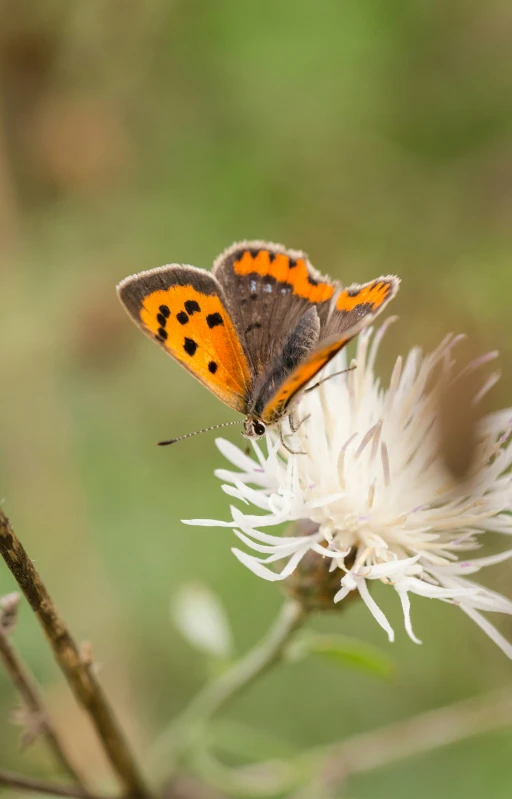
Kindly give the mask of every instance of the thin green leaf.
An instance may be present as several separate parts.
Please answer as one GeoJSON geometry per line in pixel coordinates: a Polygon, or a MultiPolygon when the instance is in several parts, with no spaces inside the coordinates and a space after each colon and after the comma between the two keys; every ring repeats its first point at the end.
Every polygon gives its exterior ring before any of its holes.
{"type": "Polygon", "coordinates": [[[286,653],[291,660],[300,660],[312,654],[317,655],[339,666],[365,672],[381,678],[391,678],[395,671],[395,666],[393,661],[379,649],[357,639],[346,636],[314,633],[309,632],[297,637],[286,653]]]}

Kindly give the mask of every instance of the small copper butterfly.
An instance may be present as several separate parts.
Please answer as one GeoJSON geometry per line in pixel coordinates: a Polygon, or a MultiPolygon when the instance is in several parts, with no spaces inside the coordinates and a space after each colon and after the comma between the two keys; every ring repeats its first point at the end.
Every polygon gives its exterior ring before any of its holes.
{"type": "Polygon", "coordinates": [[[247,438],[260,438],[269,426],[277,424],[291,414],[295,401],[311,380],[335,355],[375,317],[396,294],[400,280],[394,276],[380,277],[368,283],[352,285],[345,289],[313,268],[304,252],[287,249],[280,245],[258,241],[245,241],[232,245],[216,259],[212,272],[188,265],[171,264],[127,277],[116,287],[121,302],[137,325],[227,405],[245,415],[244,434],[247,438]]]}

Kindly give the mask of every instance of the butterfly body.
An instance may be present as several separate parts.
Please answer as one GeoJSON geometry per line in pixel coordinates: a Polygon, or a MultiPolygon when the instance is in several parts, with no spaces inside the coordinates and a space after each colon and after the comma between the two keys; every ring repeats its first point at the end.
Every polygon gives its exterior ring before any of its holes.
{"type": "Polygon", "coordinates": [[[310,381],[334,355],[378,314],[396,293],[400,281],[394,276],[382,277],[369,283],[344,289],[312,267],[304,253],[265,242],[253,241],[234,244],[215,261],[212,272],[186,265],[172,264],[130,276],[118,284],[118,293],[122,303],[136,324],[226,404],[245,415],[244,435],[257,438],[264,434],[266,427],[280,423],[291,411],[295,402],[310,381]]]}

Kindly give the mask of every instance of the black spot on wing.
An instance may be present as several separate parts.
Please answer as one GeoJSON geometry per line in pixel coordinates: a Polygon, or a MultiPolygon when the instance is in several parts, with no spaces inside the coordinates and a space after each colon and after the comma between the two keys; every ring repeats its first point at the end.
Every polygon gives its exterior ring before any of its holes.
{"type": "Polygon", "coordinates": [[[209,372],[210,371],[214,375],[217,370],[218,366],[216,362],[212,361],[210,361],[208,365],[209,372]]]}
{"type": "Polygon", "coordinates": [[[167,319],[166,318],[163,314],[159,313],[158,313],[156,318],[158,323],[161,327],[165,328],[166,323],[167,319]]]}
{"type": "Polygon", "coordinates": [[[184,304],[185,309],[188,314],[191,315],[196,312],[200,312],[200,307],[196,300],[187,300],[184,304]]]}
{"type": "Polygon", "coordinates": [[[246,335],[255,329],[260,329],[262,326],[261,322],[257,321],[248,325],[248,326],[245,331],[246,335]]]}
{"type": "Polygon", "coordinates": [[[194,356],[198,346],[197,342],[190,338],[186,337],[184,340],[184,344],[183,347],[186,353],[190,356],[194,356]]]}
{"type": "Polygon", "coordinates": [[[170,315],[170,310],[168,306],[164,304],[162,304],[159,308],[160,313],[167,319],[170,315]]]}
{"type": "Polygon", "coordinates": [[[158,332],[158,337],[163,340],[166,340],[168,336],[167,332],[163,327],[159,327],[158,332]]]}
{"type": "Polygon", "coordinates": [[[186,312],[185,311],[181,311],[177,314],[177,318],[178,322],[182,325],[184,325],[189,322],[189,318],[186,312]]]}
{"type": "Polygon", "coordinates": [[[209,329],[213,328],[219,325],[224,325],[223,319],[220,313],[216,312],[207,315],[206,319],[209,329]]]}

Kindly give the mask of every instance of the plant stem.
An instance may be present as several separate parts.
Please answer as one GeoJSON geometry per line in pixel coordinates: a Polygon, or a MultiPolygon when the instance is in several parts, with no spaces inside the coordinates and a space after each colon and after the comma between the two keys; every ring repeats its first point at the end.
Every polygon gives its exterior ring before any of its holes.
{"type": "Polygon", "coordinates": [[[192,701],[179,718],[173,722],[163,735],[154,750],[155,756],[172,753],[176,762],[190,752],[204,734],[206,725],[242,691],[258,679],[280,660],[291,637],[304,620],[307,614],[302,605],[294,600],[287,600],[270,630],[258,644],[224,673],[206,685],[192,701]]]}
{"type": "Polygon", "coordinates": [[[278,617],[264,638],[251,650],[228,670],[206,686],[191,702],[181,719],[187,723],[198,720],[204,723],[208,722],[239,694],[243,690],[265,673],[281,659],[284,650],[294,632],[303,622],[306,614],[301,605],[293,600],[285,602],[278,617]]]}
{"type": "Polygon", "coordinates": [[[359,734],[339,743],[329,745],[317,751],[320,756],[314,778],[293,795],[293,799],[317,799],[331,795],[352,776],[390,765],[408,758],[456,743],[484,733],[509,727],[512,723],[512,691],[506,690],[457,702],[450,705],[425,712],[414,717],[359,734]]]}
{"type": "Polygon", "coordinates": [[[85,789],[77,785],[72,785],[66,786],[61,784],[20,775],[13,773],[0,770],[0,787],[13,788],[23,791],[55,795],[55,796],[72,797],[79,799],[109,799],[106,797],[100,796],[90,793],[85,789]]]}
{"type": "Polygon", "coordinates": [[[325,762],[326,770],[333,782],[341,781],[346,776],[365,772],[435,749],[450,745],[475,735],[508,727],[512,724],[512,691],[507,691],[471,698],[443,707],[428,711],[411,718],[360,734],[329,748],[330,752],[325,762]]]}
{"type": "Polygon", "coordinates": [[[56,761],[82,789],[86,792],[86,784],[84,778],[80,775],[71,762],[66,752],[65,748],[56,731],[52,720],[39,689],[32,676],[22,662],[2,625],[2,615],[0,611],[0,659],[3,663],[21,699],[29,714],[29,719],[44,736],[51,751],[56,761]]]}
{"type": "Polygon", "coordinates": [[[8,519],[0,508],[0,552],[32,608],[54,653],[56,659],[78,702],[87,712],[101,742],[106,755],[126,794],[137,799],[146,799],[150,794],[123,732],[91,667],[91,663],[81,657],[78,647],[33,564],[16,535],[8,519]]]}

